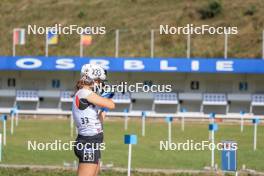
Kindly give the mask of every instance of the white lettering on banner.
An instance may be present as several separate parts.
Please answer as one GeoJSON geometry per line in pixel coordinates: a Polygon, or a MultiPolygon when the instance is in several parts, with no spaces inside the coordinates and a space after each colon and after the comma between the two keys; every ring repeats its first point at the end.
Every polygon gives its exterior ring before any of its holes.
{"type": "Polygon", "coordinates": [[[234,62],[232,61],[217,61],[216,64],[216,70],[219,71],[233,71],[234,70],[233,67],[234,62]]]}
{"type": "Polygon", "coordinates": [[[127,70],[143,70],[145,67],[142,61],[140,60],[124,60],[124,69],[127,70]]]}
{"type": "Polygon", "coordinates": [[[168,70],[166,71],[173,70],[177,70],[177,67],[169,66],[169,64],[167,60],[161,60],[160,63],[160,69],[163,70],[168,70]]]}
{"type": "Polygon", "coordinates": [[[63,58],[65,59],[60,59],[56,60],[56,65],[57,63],[56,68],[59,69],[71,69],[75,67],[75,64],[73,63],[73,59],[69,59],[63,58]]]}
{"type": "Polygon", "coordinates": [[[42,63],[40,60],[32,58],[23,58],[25,59],[20,59],[16,61],[16,66],[23,69],[34,69],[39,67],[43,64],[42,63]]]}
{"type": "MultiPolygon", "coordinates": [[[[87,58],[86,62],[94,64],[99,64],[105,69],[113,71],[144,71],[146,68],[149,71],[175,71],[184,69],[188,72],[215,72],[211,67],[215,67],[216,72],[232,72],[235,70],[234,65],[237,61],[231,60],[219,60],[211,62],[203,62],[198,59],[197,60],[193,60],[182,62],[177,62],[180,60],[176,60],[170,63],[171,60],[162,59],[158,61],[153,62],[148,59],[129,59],[115,60],[111,58],[107,59],[101,58],[103,59],[97,58],[87,58]],[[111,67],[111,62],[118,63],[111,67]],[[119,65],[123,62],[123,66],[119,65]],[[158,65],[159,69],[156,69],[157,67],[158,65]],[[155,68],[153,67],[155,64],[155,68]]],[[[21,57],[14,61],[17,68],[22,69],[41,69],[42,66],[45,66],[45,69],[50,70],[71,70],[80,69],[77,66],[81,59],[67,58],[57,58],[53,57],[49,58],[37,57],[36,58],[32,57],[21,57]]]]}
{"type": "Polygon", "coordinates": [[[109,61],[108,60],[98,59],[91,59],[90,62],[90,64],[97,64],[104,68],[105,69],[109,69],[109,61]]]}
{"type": "Polygon", "coordinates": [[[199,61],[195,60],[191,62],[191,70],[194,71],[199,71],[199,67],[200,65],[199,61]]]}

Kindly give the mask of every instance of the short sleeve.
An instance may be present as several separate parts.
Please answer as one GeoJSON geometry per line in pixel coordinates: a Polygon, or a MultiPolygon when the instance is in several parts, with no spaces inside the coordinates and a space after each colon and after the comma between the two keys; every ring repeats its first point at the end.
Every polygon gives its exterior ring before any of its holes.
{"type": "Polygon", "coordinates": [[[85,98],[92,94],[92,91],[87,89],[81,89],[78,94],[78,97],[81,98],[85,98]]]}

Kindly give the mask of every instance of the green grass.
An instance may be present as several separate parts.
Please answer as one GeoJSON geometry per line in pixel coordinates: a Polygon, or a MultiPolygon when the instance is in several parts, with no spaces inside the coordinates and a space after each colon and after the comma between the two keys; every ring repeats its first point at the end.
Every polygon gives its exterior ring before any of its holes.
{"type": "MultiPolygon", "coordinates": [[[[210,0],[197,1],[197,0],[182,1],[178,0],[168,0],[164,1],[158,0],[96,0],[82,1],[66,0],[62,1],[56,0],[1,0],[0,6],[1,16],[0,24],[1,28],[0,33],[1,38],[0,43],[0,51],[1,55],[12,55],[12,30],[16,27],[27,27],[28,24],[35,24],[41,26],[51,26],[58,22],[65,26],[72,24],[76,24],[80,26],[105,26],[107,30],[107,34],[103,36],[94,36],[93,44],[89,47],[85,48],[85,55],[101,57],[104,56],[114,56],[115,50],[115,29],[121,29],[120,36],[120,57],[146,57],[150,56],[150,29],[158,29],[160,24],[167,24],[173,26],[184,26],[188,24],[200,25],[207,24],[214,26],[237,26],[239,31],[238,35],[230,36],[229,44],[229,57],[261,57],[262,34],[264,17],[264,3],[260,0],[245,0],[242,4],[240,0],[220,0],[222,7],[221,13],[215,17],[211,19],[202,20],[198,11],[202,8],[207,7],[210,0]],[[254,9],[253,15],[246,15],[246,12],[254,9]]],[[[223,57],[224,51],[224,37],[220,35],[194,35],[192,42],[192,57],[223,57]]],[[[158,35],[156,32],[155,39],[155,57],[186,57],[186,36],[173,35],[158,35]]],[[[60,38],[60,43],[56,46],[49,46],[50,55],[69,56],[74,56],[79,55],[79,35],[74,35],[70,36],[62,35],[60,38]]],[[[17,55],[44,55],[44,50],[45,44],[43,35],[27,35],[27,42],[25,46],[17,46],[17,55]]]]}
{"type": "MultiPolygon", "coordinates": [[[[167,140],[167,124],[162,121],[158,121],[148,120],[146,124],[146,136],[141,138],[141,126],[139,120],[129,120],[129,130],[124,133],[123,125],[123,121],[106,121],[104,126],[105,132],[106,151],[103,151],[102,160],[105,165],[111,163],[115,166],[122,167],[127,167],[127,156],[128,146],[123,143],[123,136],[127,133],[133,133],[138,135],[138,144],[133,146],[132,163],[132,168],[155,168],[194,169],[203,169],[204,166],[210,166],[210,151],[159,151],[159,140],[167,140]]],[[[2,164],[30,164],[53,165],[58,165],[63,166],[63,162],[71,163],[76,159],[72,151],[27,151],[27,140],[42,142],[53,142],[60,139],[63,142],[74,140],[74,138],[70,138],[70,133],[69,120],[61,119],[26,119],[20,121],[19,126],[15,129],[15,133],[12,137],[8,130],[7,142],[7,146],[4,147],[2,164]]],[[[251,125],[245,126],[245,131],[240,133],[240,125],[226,125],[221,122],[220,128],[215,137],[217,142],[224,140],[234,140],[238,142],[238,168],[241,168],[244,163],[248,169],[249,168],[264,172],[264,167],[263,163],[264,157],[264,144],[263,140],[264,134],[264,129],[262,125],[258,129],[258,150],[254,152],[252,148],[253,141],[253,129],[251,125]]],[[[174,122],[172,134],[174,142],[186,142],[187,139],[197,142],[208,140],[208,132],[206,123],[199,124],[187,122],[186,127],[184,132],[181,131],[179,122],[174,122]]],[[[216,162],[220,167],[220,152],[216,151],[216,162]]]]}

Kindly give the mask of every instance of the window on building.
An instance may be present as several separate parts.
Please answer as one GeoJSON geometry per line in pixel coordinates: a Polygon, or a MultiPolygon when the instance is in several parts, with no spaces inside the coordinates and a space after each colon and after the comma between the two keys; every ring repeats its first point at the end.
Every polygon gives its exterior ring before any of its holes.
{"type": "Polygon", "coordinates": [[[248,89],[248,83],[246,82],[239,82],[239,91],[247,91],[248,89]]]}
{"type": "Polygon", "coordinates": [[[8,78],[7,83],[8,87],[15,87],[16,85],[16,79],[14,78],[8,78]]]}
{"type": "Polygon", "coordinates": [[[191,81],[191,82],[190,86],[191,90],[199,90],[199,81],[191,81]]]}
{"type": "Polygon", "coordinates": [[[56,79],[52,80],[52,88],[60,88],[60,80],[56,79]]]}

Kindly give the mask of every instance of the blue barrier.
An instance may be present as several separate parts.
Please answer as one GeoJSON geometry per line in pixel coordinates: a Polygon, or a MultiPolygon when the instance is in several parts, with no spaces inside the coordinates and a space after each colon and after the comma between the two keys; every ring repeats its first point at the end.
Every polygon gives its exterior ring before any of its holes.
{"type": "Polygon", "coordinates": [[[210,113],[209,115],[209,119],[210,118],[214,119],[216,114],[214,113],[210,113]]]}
{"type": "Polygon", "coordinates": [[[183,108],[181,108],[180,112],[184,113],[187,112],[187,109],[183,108]]]}
{"type": "Polygon", "coordinates": [[[141,115],[142,117],[146,117],[146,112],[144,111],[142,111],[141,115]]]}
{"type": "Polygon", "coordinates": [[[258,118],[254,118],[253,120],[252,118],[252,123],[255,124],[259,124],[260,123],[260,119],[258,118]]]}
{"type": "Polygon", "coordinates": [[[2,122],[3,121],[7,120],[7,115],[3,114],[1,117],[2,122]]]}
{"type": "Polygon", "coordinates": [[[211,123],[211,125],[210,123],[208,127],[209,131],[217,131],[218,129],[218,124],[214,123],[211,123]]]}
{"type": "Polygon", "coordinates": [[[137,144],[137,136],[132,134],[130,135],[125,135],[124,138],[124,143],[127,144],[137,144]]]}
{"type": "Polygon", "coordinates": [[[240,113],[242,115],[246,114],[245,113],[245,111],[241,110],[240,113]]]}
{"type": "Polygon", "coordinates": [[[169,116],[168,115],[165,119],[166,122],[169,123],[173,121],[173,117],[169,116]]]}
{"type": "Polygon", "coordinates": [[[264,60],[260,59],[254,59],[246,58],[242,59],[230,58],[228,60],[223,58],[215,58],[211,59],[205,58],[195,58],[191,59],[181,58],[157,58],[153,59],[149,58],[124,58],[102,57],[90,58],[92,57],[60,57],[52,56],[48,57],[36,56],[18,56],[14,57],[10,56],[0,56],[0,70],[34,70],[38,71],[42,70],[51,71],[57,71],[61,70],[72,71],[79,71],[82,65],[89,63],[96,63],[102,65],[106,69],[110,71],[117,72],[182,72],[205,73],[264,73],[264,60]]]}

